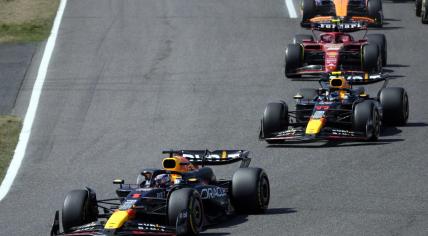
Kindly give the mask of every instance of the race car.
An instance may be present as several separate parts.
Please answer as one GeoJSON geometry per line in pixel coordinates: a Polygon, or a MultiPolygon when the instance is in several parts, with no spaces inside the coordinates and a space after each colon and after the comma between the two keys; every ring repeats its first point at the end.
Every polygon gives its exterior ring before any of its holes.
{"type": "Polygon", "coordinates": [[[261,122],[261,126],[259,138],[271,144],[282,143],[289,141],[332,140],[360,140],[373,141],[378,139],[382,125],[402,125],[406,124],[409,114],[409,105],[408,96],[405,90],[399,87],[386,87],[388,79],[386,79],[377,97],[370,97],[365,91],[363,87],[353,88],[352,83],[345,79],[345,75],[340,72],[333,72],[326,78],[320,80],[321,88],[317,89],[306,88],[301,90],[294,98],[296,101],[295,111],[289,111],[287,104],[283,101],[268,104],[264,112],[261,122]]]}
{"type": "Polygon", "coordinates": [[[302,12],[302,16],[301,27],[310,27],[311,23],[317,20],[316,17],[332,17],[330,18],[341,17],[351,19],[362,19],[370,21],[370,26],[378,27],[382,27],[383,23],[383,19],[382,0],[302,0],[301,10],[302,12]]]}
{"type": "Polygon", "coordinates": [[[288,45],[285,52],[285,63],[284,67],[285,77],[290,78],[300,78],[304,75],[314,76],[339,70],[347,72],[353,72],[353,74],[364,77],[366,81],[378,80],[381,76],[383,67],[387,64],[387,41],[384,34],[367,34],[361,39],[355,39],[351,33],[361,30],[367,30],[365,22],[354,22],[342,23],[338,21],[329,21],[329,22],[313,24],[313,30],[321,32],[318,37],[313,37],[317,34],[309,35],[294,35],[293,43],[288,45]]]}
{"type": "Polygon", "coordinates": [[[426,0],[415,0],[415,2],[416,16],[421,17],[421,22],[424,24],[428,24],[428,1],[426,0]]]}
{"type": "Polygon", "coordinates": [[[58,235],[155,235],[197,235],[205,226],[216,223],[235,213],[262,213],[267,209],[270,198],[270,189],[268,176],[262,168],[249,168],[250,161],[249,152],[242,150],[219,150],[211,152],[207,150],[172,150],[162,152],[170,155],[162,160],[163,169],[143,169],[138,176],[135,184],[126,184],[120,179],[113,182],[119,186],[116,192],[117,197],[101,200],[97,199],[95,191],[89,188],[71,191],[67,195],[63,204],[61,222],[64,231],[60,232],[60,226],[59,211],[56,211],[54,223],[51,230],[51,236],[58,235]],[[231,180],[223,179],[217,179],[213,171],[209,166],[230,164],[230,163],[240,162],[240,168],[235,171],[231,180]]]}

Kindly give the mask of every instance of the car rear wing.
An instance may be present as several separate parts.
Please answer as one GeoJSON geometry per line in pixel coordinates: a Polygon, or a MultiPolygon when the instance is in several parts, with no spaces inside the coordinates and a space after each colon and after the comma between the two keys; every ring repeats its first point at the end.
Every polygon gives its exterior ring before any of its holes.
{"type": "Polygon", "coordinates": [[[340,18],[332,16],[319,16],[310,19],[310,23],[307,26],[307,28],[311,28],[312,30],[332,32],[354,32],[362,30],[367,30],[369,25],[374,23],[375,21],[369,17],[359,17],[357,16],[340,18]]]}
{"type": "Polygon", "coordinates": [[[335,32],[354,32],[362,30],[367,30],[367,25],[368,24],[363,21],[356,21],[344,22],[332,20],[331,21],[323,22],[312,22],[311,27],[314,30],[320,31],[335,32]]]}
{"type": "Polygon", "coordinates": [[[240,167],[244,168],[249,166],[252,159],[248,157],[249,155],[249,151],[241,150],[217,150],[213,151],[205,150],[170,150],[161,152],[164,154],[169,154],[171,157],[175,155],[181,155],[187,159],[193,164],[205,166],[206,165],[224,165],[233,163],[241,161],[240,167]]]}

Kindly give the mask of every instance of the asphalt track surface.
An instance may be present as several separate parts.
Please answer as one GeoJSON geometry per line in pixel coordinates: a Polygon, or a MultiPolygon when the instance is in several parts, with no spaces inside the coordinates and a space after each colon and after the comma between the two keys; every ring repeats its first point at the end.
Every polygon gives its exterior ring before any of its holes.
{"type": "MultiPolygon", "coordinates": [[[[411,109],[409,125],[402,127],[384,129],[379,142],[319,143],[270,147],[257,139],[260,118],[267,102],[285,98],[292,105],[292,97],[300,87],[316,87],[317,82],[294,82],[283,78],[283,50],[296,32],[305,32],[298,26],[298,19],[289,19],[284,2],[279,0],[183,0],[179,1],[149,0],[74,0],[68,2],[44,87],[25,160],[10,192],[0,204],[1,235],[47,235],[55,210],[60,208],[68,190],[90,186],[97,190],[99,197],[113,196],[114,187],[110,181],[119,176],[132,183],[141,167],[160,167],[161,149],[178,148],[236,148],[252,150],[253,165],[265,168],[271,180],[271,208],[263,215],[238,216],[218,226],[204,231],[207,235],[428,235],[428,177],[427,132],[428,112],[426,98],[428,83],[425,75],[428,38],[428,29],[414,15],[413,2],[384,2],[385,27],[381,32],[387,34],[390,66],[385,69],[396,76],[389,84],[396,86],[404,86],[409,93],[411,109]]],[[[235,166],[218,168],[217,176],[230,176],[235,166]]],[[[27,82],[19,100],[24,100],[32,84],[27,82]]],[[[371,85],[369,90],[375,92],[380,85],[371,85]]]]}

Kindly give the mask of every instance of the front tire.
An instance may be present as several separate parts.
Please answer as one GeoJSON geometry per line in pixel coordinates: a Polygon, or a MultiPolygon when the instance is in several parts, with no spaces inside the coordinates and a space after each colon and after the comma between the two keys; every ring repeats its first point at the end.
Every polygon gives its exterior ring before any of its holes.
{"type": "Polygon", "coordinates": [[[303,59],[303,49],[301,45],[299,44],[289,44],[286,50],[285,55],[285,64],[284,69],[286,79],[287,78],[299,78],[302,76],[294,74],[299,67],[301,67],[303,59]]]}
{"type": "Polygon", "coordinates": [[[236,211],[240,213],[260,213],[266,210],[268,206],[270,199],[270,189],[269,180],[267,175],[262,168],[239,168],[234,174],[232,180],[232,203],[236,211]]]}
{"type": "Polygon", "coordinates": [[[176,227],[178,215],[184,211],[187,211],[189,214],[187,219],[185,232],[177,233],[177,235],[198,235],[203,225],[203,221],[204,215],[202,202],[199,194],[197,191],[190,188],[184,188],[173,191],[171,194],[168,201],[168,215],[169,225],[176,227]]]}
{"type": "Polygon", "coordinates": [[[65,232],[70,232],[72,227],[83,225],[97,220],[98,213],[97,208],[95,195],[91,196],[88,190],[73,190],[68,193],[64,201],[62,212],[62,225],[65,232]]]}
{"type": "Polygon", "coordinates": [[[269,103],[265,109],[263,116],[262,122],[262,126],[263,136],[266,138],[272,137],[274,133],[282,131],[288,128],[288,107],[286,103],[284,102],[278,102],[276,103],[269,103]]]}

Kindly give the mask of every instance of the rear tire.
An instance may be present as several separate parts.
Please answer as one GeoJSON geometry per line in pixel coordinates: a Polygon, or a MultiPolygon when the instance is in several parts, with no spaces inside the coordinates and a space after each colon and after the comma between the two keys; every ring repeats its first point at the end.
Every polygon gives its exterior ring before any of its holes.
{"type": "Polygon", "coordinates": [[[387,43],[386,38],[384,34],[371,34],[367,35],[368,44],[373,44],[378,45],[380,51],[382,63],[382,66],[386,66],[387,64],[387,43]]]}
{"type": "Polygon", "coordinates": [[[64,201],[62,212],[62,224],[64,232],[70,232],[72,227],[80,226],[97,220],[98,212],[96,202],[96,197],[92,195],[92,200],[88,190],[73,190],[68,193],[64,201]]]}
{"type": "Polygon", "coordinates": [[[362,49],[362,65],[363,69],[369,72],[380,73],[382,70],[382,65],[380,55],[380,51],[377,45],[375,44],[365,44],[362,49]]]}
{"type": "Polygon", "coordinates": [[[422,0],[415,0],[415,13],[417,17],[420,17],[421,15],[422,4],[422,0]]]}
{"type": "MultiPolygon", "coordinates": [[[[303,27],[307,26],[307,24],[303,24],[309,21],[312,18],[316,16],[316,8],[315,1],[313,0],[303,0],[302,3],[302,13],[303,11],[302,18],[302,25],[303,27]]],[[[310,27],[310,22],[309,25],[310,27]]]]}
{"type": "Polygon", "coordinates": [[[262,122],[262,126],[263,134],[265,138],[273,137],[273,133],[279,132],[284,130],[287,129],[288,125],[288,107],[285,102],[281,103],[269,103],[265,109],[263,116],[262,122]]]}
{"type": "Polygon", "coordinates": [[[202,227],[203,223],[203,219],[204,215],[202,202],[199,194],[197,191],[190,188],[184,188],[173,191],[171,194],[168,201],[168,215],[169,225],[176,226],[178,215],[185,210],[187,210],[189,214],[188,219],[186,230],[187,231],[180,235],[198,235],[202,227]]]}
{"type": "Polygon", "coordinates": [[[378,99],[382,106],[383,112],[383,123],[390,125],[406,125],[409,115],[409,105],[408,96],[406,92],[403,88],[397,87],[391,87],[389,88],[385,88],[380,91],[378,99]]]}
{"type": "Polygon", "coordinates": [[[366,133],[365,134],[369,141],[374,141],[378,139],[380,132],[380,122],[379,113],[371,101],[364,101],[357,104],[354,109],[352,122],[354,131],[366,133]]]}
{"type": "Polygon", "coordinates": [[[232,180],[232,203],[236,211],[240,213],[260,213],[266,210],[268,206],[270,199],[270,189],[269,180],[267,175],[262,168],[239,168],[234,174],[232,180]]]}
{"type": "Polygon", "coordinates": [[[421,22],[424,24],[428,24],[428,1],[424,0],[422,0],[421,13],[421,22]]]}
{"type": "Polygon", "coordinates": [[[382,1],[380,0],[368,0],[367,6],[368,12],[368,16],[374,19],[375,21],[374,25],[372,26],[378,27],[382,27],[383,23],[382,5],[382,1]]]}
{"type": "Polygon", "coordinates": [[[298,34],[293,37],[293,44],[299,44],[303,43],[303,40],[307,40],[314,41],[314,39],[312,35],[298,34]]]}
{"type": "Polygon", "coordinates": [[[299,44],[289,44],[286,50],[285,55],[285,68],[284,66],[285,72],[285,76],[288,78],[299,78],[302,76],[300,75],[296,75],[294,74],[299,67],[301,67],[303,59],[303,49],[301,45],[299,44]]]}

